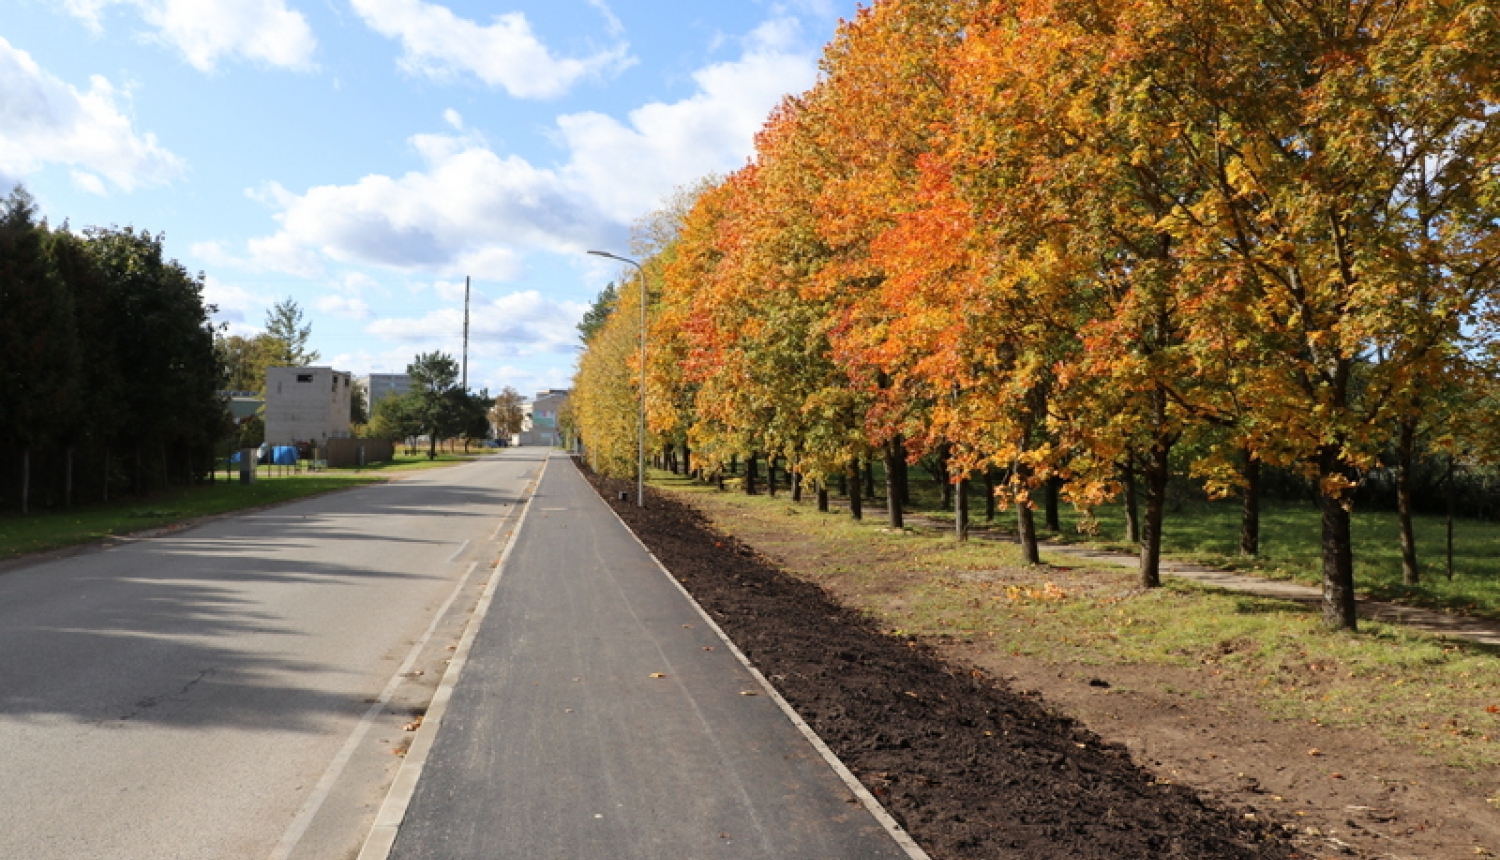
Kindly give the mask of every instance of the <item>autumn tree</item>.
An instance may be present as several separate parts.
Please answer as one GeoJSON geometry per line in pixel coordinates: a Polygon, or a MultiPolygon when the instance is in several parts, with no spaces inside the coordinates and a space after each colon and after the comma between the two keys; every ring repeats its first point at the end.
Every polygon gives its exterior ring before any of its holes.
{"type": "Polygon", "coordinates": [[[1193,188],[1161,223],[1177,246],[1197,302],[1188,346],[1235,375],[1234,397],[1247,417],[1242,434],[1251,453],[1267,463],[1298,467],[1317,482],[1321,510],[1325,623],[1351,630],[1356,624],[1349,513],[1359,472],[1372,466],[1394,428],[1411,427],[1425,409],[1422,394],[1450,373],[1465,336],[1465,320],[1495,289],[1500,250],[1496,234],[1497,180],[1493,172],[1500,132],[1487,120],[1496,111],[1500,70],[1489,59],[1500,44],[1500,24],[1481,5],[1463,0],[1414,4],[1379,2],[1303,6],[1205,0],[1132,7],[1118,55],[1132,58],[1113,71],[1139,95],[1132,107],[1143,134],[1162,140],[1178,178],[1193,188]]]}
{"type": "Polygon", "coordinates": [[[570,398],[585,448],[585,455],[591,467],[602,474],[622,478],[635,476],[637,461],[637,429],[639,394],[636,372],[639,350],[640,278],[632,278],[621,292],[615,310],[589,340],[588,348],[580,357],[570,398]]]}
{"type": "Polygon", "coordinates": [[[505,386],[495,398],[488,412],[490,422],[493,426],[497,435],[507,439],[520,433],[524,423],[523,396],[511,386],[505,386]]]}

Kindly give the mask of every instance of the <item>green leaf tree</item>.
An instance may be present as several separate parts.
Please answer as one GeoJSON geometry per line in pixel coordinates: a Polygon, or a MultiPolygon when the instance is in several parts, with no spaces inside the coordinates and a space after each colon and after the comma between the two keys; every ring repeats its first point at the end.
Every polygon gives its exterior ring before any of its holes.
{"type": "Polygon", "coordinates": [[[417,355],[406,371],[410,376],[423,432],[429,436],[429,459],[435,459],[438,440],[456,435],[462,428],[464,394],[458,386],[460,369],[458,363],[451,355],[436,351],[417,355]]]}

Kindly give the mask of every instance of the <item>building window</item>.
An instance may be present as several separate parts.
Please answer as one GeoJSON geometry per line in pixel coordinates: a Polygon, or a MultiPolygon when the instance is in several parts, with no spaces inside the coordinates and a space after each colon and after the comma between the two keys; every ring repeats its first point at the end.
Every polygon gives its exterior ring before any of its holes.
{"type": "Polygon", "coordinates": [[[297,383],[309,383],[313,382],[313,374],[299,374],[297,376],[297,383]]]}

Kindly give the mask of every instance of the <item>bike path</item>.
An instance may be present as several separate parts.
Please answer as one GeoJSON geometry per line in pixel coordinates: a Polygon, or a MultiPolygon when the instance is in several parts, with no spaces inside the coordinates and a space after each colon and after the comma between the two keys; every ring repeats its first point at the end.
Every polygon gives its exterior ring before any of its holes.
{"type": "Polygon", "coordinates": [[[923,857],[868,810],[713,627],[564,457],[551,459],[495,582],[489,606],[467,653],[388,854],[400,860],[471,858],[610,858],[614,860],[697,860],[701,858],[774,858],[876,860],[923,857]]]}

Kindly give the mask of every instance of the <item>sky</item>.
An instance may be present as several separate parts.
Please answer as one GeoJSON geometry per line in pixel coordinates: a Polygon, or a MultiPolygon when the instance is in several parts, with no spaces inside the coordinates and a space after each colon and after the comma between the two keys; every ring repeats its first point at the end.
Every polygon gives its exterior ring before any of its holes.
{"type": "Polygon", "coordinates": [[[254,335],[273,303],[291,297],[302,309],[323,364],[356,374],[399,372],[421,351],[461,355],[465,277],[471,279],[469,386],[526,393],[569,386],[578,353],[577,323],[599,290],[633,270],[586,253],[590,248],[630,256],[631,225],[661,205],[675,189],[740,168],[752,153],[754,133],[785,94],[806,91],[816,80],[818,55],[857,0],[156,0],[4,0],[0,7],[0,194],[23,182],[53,226],[129,226],[163,235],[167,254],[205,277],[205,296],[228,334],[254,335]]]}

